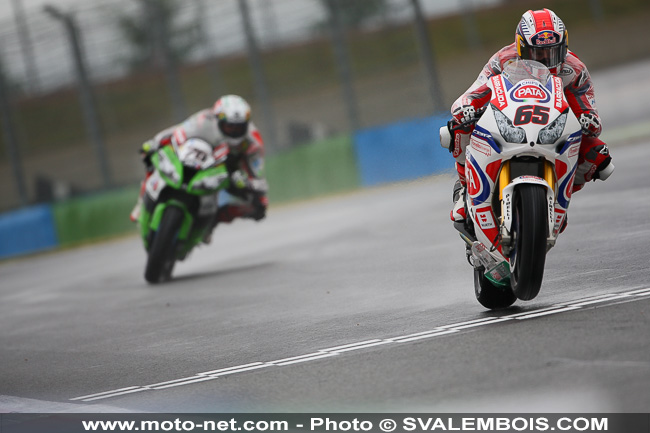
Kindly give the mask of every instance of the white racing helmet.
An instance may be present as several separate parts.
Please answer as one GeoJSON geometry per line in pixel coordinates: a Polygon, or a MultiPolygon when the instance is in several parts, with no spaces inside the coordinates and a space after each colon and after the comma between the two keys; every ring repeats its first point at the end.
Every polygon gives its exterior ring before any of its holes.
{"type": "Polygon", "coordinates": [[[242,97],[235,95],[225,95],[216,101],[213,107],[213,112],[217,119],[219,129],[225,138],[226,142],[231,145],[237,145],[242,142],[248,131],[249,123],[251,115],[251,110],[250,106],[242,97]]]}

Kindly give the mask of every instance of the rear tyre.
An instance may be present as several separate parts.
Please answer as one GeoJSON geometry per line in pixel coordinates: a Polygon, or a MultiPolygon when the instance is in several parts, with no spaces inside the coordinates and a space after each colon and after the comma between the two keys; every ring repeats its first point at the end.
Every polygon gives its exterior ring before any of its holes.
{"type": "Polygon", "coordinates": [[[145,278],[147,282],[154,284],[170,279],[176,259],[177,236],[184,218],[184,214],[182,210],[174,206],[169,206],[165,210],[159,227],[153,238],[153,241],[149,250],[148,258],[145,270],[145,278]]]}
{"type": "Polygon", "coordinates": [[[474,285],[476,298],[480,304],[489,309],[502,309],[511,306],[517,299],[511,288],[507,286],[503,287],[492,284],[484,275],[485,270],[482,266],[474,269],[474,285]]]}
{"type": "Polygon", "coordinates": [[[522,184],[516,188],[514,210],[513,235],[515,247],[510,256],[511,284],[515,296],[521,300],[532,300],[539,294],[543,278],[547,246],[548,227],[546,190],[541,185],[522,184]]]}

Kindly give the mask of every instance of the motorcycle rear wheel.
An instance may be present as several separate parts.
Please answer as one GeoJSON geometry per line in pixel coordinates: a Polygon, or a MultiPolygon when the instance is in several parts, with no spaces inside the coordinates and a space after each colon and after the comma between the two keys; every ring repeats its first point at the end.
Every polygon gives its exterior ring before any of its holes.
{"type": "Polygon", "coordinates": [[[513,229],[513,235],[515,248],[510,255],[511,283],[512,289],[516,297],[521,300],[533,300],[538,294],[542,283],[544,271],[547,247],[548,226],[546,192],[543,186],[538,185],[524,184],[517,187],[515,194],[515,199],[513,229]]]}
{"type": "Polygon", "coordinates": [[[476,298],[480,304],[489,309],[502,309],[511,306],[517,299],[510,287],[501,287],[493,284],[484,276],[485,270],[482,266],[474,269],[474,286],[476,298]]]}
{"type": "Polygon", "coordinates": [[[145,280],[151,284],[155,284],[170,279],[176,259],[176,252],[177,236],[185,215],[182,210],[175,206],[170,206],[165,209],[158,230],[154,237],[148,253],[148,258],[145,270],[145,280]]]}

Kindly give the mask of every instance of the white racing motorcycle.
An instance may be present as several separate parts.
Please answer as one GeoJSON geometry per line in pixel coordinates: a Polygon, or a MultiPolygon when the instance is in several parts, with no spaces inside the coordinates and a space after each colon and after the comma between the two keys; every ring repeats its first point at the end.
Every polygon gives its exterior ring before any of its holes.
{"type": "MultiPolygon", "coordinates": [[[[477,122],[466,150],[466,221],[454,223],[467,245],[468,260],[474,268],[475,297],[484,307],[492,309],[509,307],[517,300],[532,300],[538,295],[542,282],[547,251],[554,246],[566,220],[578,159],[582,136],[580,124],[570,109],[564,95],[562,79],[554,77],[542,63],[525,60],[516,60],[506,66],[501,74],[491,77],[488,84],[492,92],[492,100],[477,122]]],[[[440,129],[441,146],[450,148],[455,128],[450,124],[440,129]]],[[[615,169],[611,163],[608,171],[615,169]]]]}

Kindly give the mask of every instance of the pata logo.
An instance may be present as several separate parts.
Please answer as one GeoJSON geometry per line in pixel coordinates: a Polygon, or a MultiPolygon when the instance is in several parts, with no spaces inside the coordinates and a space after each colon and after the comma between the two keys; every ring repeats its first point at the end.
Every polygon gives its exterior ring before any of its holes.
{"type": "Polygon", "coordinates": [[[527,85],[529,86],[524,86],[518,89],[514,93],[514,97],[518,99],[535,99],[542,100],[547,98],[546,92],[539,87],[535,86],[527,85]]]}
{"type": "Polygon", "coordinates": [[[517,102],[520,102],[534,100],[543,103],[547,103],[550,99],[550,92],[541,86],[534,83],[522,83],[514,89],[511,94],[511,98],[517,102]]]}

